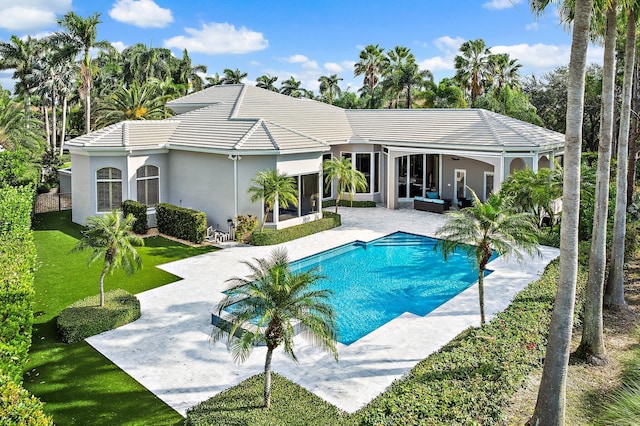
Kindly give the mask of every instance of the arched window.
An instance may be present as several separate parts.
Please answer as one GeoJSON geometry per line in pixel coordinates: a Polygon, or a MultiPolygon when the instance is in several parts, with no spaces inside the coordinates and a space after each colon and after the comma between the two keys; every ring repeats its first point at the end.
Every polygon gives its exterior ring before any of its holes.
{"type": "Polygon", "coordinates": [[[97,212],[107,212],[121,207],[122,199],[122,171],[116,168],[107,167],[99,169],[96,173],[97,195],[97,212]]]}
{"type": "Polygon", "coordinates": [[[157,166],[149,165],[145,165],[137,169],[137,201],[150,206],[156,205],[159,201],[159,169],[157,166]]]}

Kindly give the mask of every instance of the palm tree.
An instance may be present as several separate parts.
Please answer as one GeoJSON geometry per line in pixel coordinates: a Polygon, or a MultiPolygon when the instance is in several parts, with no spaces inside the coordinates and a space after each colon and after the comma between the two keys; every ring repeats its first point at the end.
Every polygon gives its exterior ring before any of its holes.
{"type": "Polygon", "coordinates": [[[243,79],[245,79],[249,74],[243,72],[238,69],[233,70],[228,68],[223,70],[224,76],[221,80],[221,84],[241,84],[243,79]]]}
{"type": "Polygon", "coordinates": [[[459,50],[462,54],[456,56],[454,60],[456,71],[454,79],[470,93],[471,107],[475,107],[476,98],[483,93],[485,82],[489,73],[489,63],[490,49],[486,45],[483,39],[468,40],[462,44],[459,50]]]}
{"type": "Polygon", "coordinates": [[[96,13],[84,19],[71,11],[58,20],[58,24],[67,32],[59,32],[54,34],[53,39],[58,42],[63,46],[64,51],[62,55],[66,57],[73,57],[79,53],[83,54],[81,64],[81,78],[82,84],[81,91],[84,97],[85,109],[85,123],[86,133],[89,133],[91,129],[91,107],[90,96],[92,81],[91,63],[89,55],[90,48],[108,48],[112,45],[107,41],[96,41],[97,33],[97,26],[102,22],[99,20],[100,14],[96,13]]]}
{"type": "Polygon", "coordinates": [[[251,202],[256,202],[262,200],[264,207],[264,214],[261,223],[261,233],[264,229],[264,226],[269,212],[275,208],[276,204],[280,207],[287,208],[290,203],[297,207],[298,203],[298,191],[295,179],[285,174],[281,174],[275,169],[267,169],[257,173],[255,178],[252,179],[253,186],[249,187],[248,192],[251,196],[251,202]]]}
{"type": "Polygon", "coordinates": [[[381,77],[388,66],[388,59],[383,53],[385,48],[381,48],[377,45],[368,45],[360,52],[359,59],[354,66],[354,77],[364,74],[363,87],[368,87],[367,91],[371,96],[368,108],[375,108],[375,88],[377,87],[381,77]]]}
{"type": "Polygon", "coordinates": [[[29,77],[32,73],[32,65],[35,57],[42,45],[40,41],[28,35],[24,40],[12,34],[9,42],[4,42],[0,41],[0,70],[14,69],[12,79],[17,80],[16,87],[16,92],[20,92],[25,101],[25,110],[26,120],[25,125],[29,125],[31,112],[30,107],[31,92],[34,88],[33,84],[29,83],[29,77]]]}
{"type": "Polygon", "coordinates": [[[522,66],[522,64],[517,63],[517,59],[511,59],[507,53],[501,54],[491,54],[488,59],[488,64],[490,71],[489,75],[495,86],[496,94],[499,94],[503,87],[518,88],[520,87],[520,78],[519,71],[522,66]]]}
{"type": "Polygon", "coordinates": [[[335,178],[337,185],[337,194],[335,206],[335,211],[337,214],[339,204],[342,198],[343,193],[348,192],[351,203],[352,202],[354,193],[359,190],[365,191],[368,185],[367,180],[363,173],[353,168],[350,159],[346,157],[336,157],[332,156],[332,158],[323,162],[323,172],[325,179],[325,184],[329,186],[335,178]]]}
{"type": "Polygon", "coordinates": [[[278,76],[262,75],[256,79],[257,85],[256,83],[256,87],[262,88],[270,91],[279,92],[278,88],[276,87],[274,83],[278,80],[278,76]]]}
{"type": "Polygon", "coordinates": [[[204,88],[208,88],[213,86],[217,86],[222,84],[222,79],[218,73],[216,71],[215,75],[211,76],[205,76],[206,83],[204,87],[204,88]]]}
{"type": "Polygon", "coordinates": [[[265,366],[264,408],[270,408],[271,388],[271,365],[273,350],[282,345],[286,354],[297,362],[294,350],[294,322],[298,322],[303,334],[313,344],[331,353],[337,362],[335,313],[328,301],[332,291],[326,290],[316,290],[312,288],[322,277],[313,269],[308,271],[295,273],[290,270],[286,249],[275,249],[269,259],[254,259],[255,263],[244,262],[251,270],[251,274],[245,278],[238,277],[230,279],[232,286],[217,306],[218,315],[227,308],[233,307],[232,317],[224,328],[213,327],[212,341],[218,341],[226,335],[235,362],[244,362],[249,356],[254,346],[259,343],[264,343],[267,347],[265,366]]]}
{"type": "Polygon", "coordinates": [[[296,80],[292,75],[289,79],[283,81],[281,85],[280,92],[282,94],[297,98],[302,96],[301,88],[301,81],[296,80]]]}
{"type": "Polygon", "coordinates": [[[41,127],[37,125],[37,120],[33,118],[27,118],[21,104],[13,100],[7,90],[0,91],[0,145],[3,149],[13,151],[24,150],[28,152],[32,158],[41,157],[42,151],[42,142],[44,138],[41,127]],[[31,121],[30,125],[24,124],[27,119],[31,121]]]}
{"type": "Polygon", "coordinates": [[[104,279],[107,273],[111,274],[117,269],[122,268],[126,274],[131,275],[141,267],[141,260],[134,246],[141,246],[145,243],[140,237],[130,232],[136,219],[131,213],[123,219],[118,211],[112,211],[103,217],[93,216],[88,219],[86,227],[82,232],[82,237],[71,251],[74,252],[89,250],[88,266],[100,259],[104,262],[100,277],[100,306],[104,306],[104,279]]]}
{"type": "Polygon", "coordinates": [[[631,99],[633,87],[636,46],[637,17],[640,6],[636,0],[626,9],[627,15],[627,33],[625,49],[623,87],[618,142],[616,178],[616,202],[615,207],[608,280],[604,298],[605,305],[610,309],[618,310],[626,308],[627,304],[624,298],[624,279],[623,272],[625,247],[627,200],[628,151],[631,105],[631,99]]]}
{"type": "MultiPolygon", "coordinates": [[[[567,99],[563,192],[563,214],[560,241],[560,274],[556,298],[550,326],[544,366],[535,409],[531,421],[532,425],[563,425],[565,421],[565,387],[570,349],[576,287],[578,248],[578,235],[580,196],[580,165],[582,141],[581,135],[583,113],[586,64],[590,32],[590,17],[594,0],[576,0],[573,27],[567,99]]],[[[531,0],[533,10],[541,11],[549,4],[549,0],[531,0]]]]}
{"type": "Polygon", "coordinates": [[[199,91],[203,89],[204,83],[203,79],[199,74],[206,74],[207,70],[207,66],[203,65],[199,65],[193,66],[190,58],[187,49],[183,49],[183,58],[179,62],[176,69],[173,73],[174,75],[172,79],[174,83],[183,85],[186,87],[186,91],[181,95],[185,95],[191,91],[199,91]]]}
{"type": "Polygon", "coordinates": [[[321,76],[318,80],[320,84],[319,87],[320,92],[324,97],[328,103],[332,105],[334,100],[341,95],[342,91],[339,85],[339,81],[344,80],[341,78],[339,78],[337,74],[333,74],[329,76],[321,76]]]}
{"type": "Polygon", "coordinates": [[[128,87],[122,87],[116,90],[108,96],[101,98],[96,112],[98,125],[101,127],[127,120],[158,120],[166,118],[165,102],[168,96],[159,93],[158,85],[151,82],[146,83],[141,86],[135,82],[128,87]]]}
{"type": "Polygon", "coordinates": [[[511,199],[498,193],[492,194],[485,203],[481,202],[474,191],[469,188],[473,198],[473,206],[457,211],[446,212],[449,220],[435,233],[439,239],[434,249],[442,251],[445,259],[457,250],[461,249],[474,259],[478,268],[478,282],[481,325],[485,324],[484,295],[484,276],[487,264],[494,252],[504,256],[514,255],[518,260],[522,261],[524,257],[522,252],[532,255],[539,252],[537,248],[537,230],[533,222],[531,213],[525,212],[515,212],[511,199]]]}
{"type": "Polygon", "coordinates": [[[617,0],[611,0],[606,12],[605,44],[604,49],[601,116],[595,196],[592,239],[590,250],[588,275],[581,342],[576,351],[577,356],[592,364],[601,365],[607,362],[606,351],[603,334],[603,297],[606,263],[607,220],[608,214],[611,154],[613,135],[613,131],[615,96],[615,57],[617,26],[617,0]]]}

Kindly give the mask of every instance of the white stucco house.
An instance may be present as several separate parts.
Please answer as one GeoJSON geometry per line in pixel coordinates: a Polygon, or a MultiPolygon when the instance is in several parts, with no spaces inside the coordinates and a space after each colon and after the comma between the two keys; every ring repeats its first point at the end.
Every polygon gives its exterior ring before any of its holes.
{"type": "Polygon", "coordinates": [[[483,199],[500,188],[501,183],[514,169],[553,167],[553,158],[561,156],[565,138],[562,134],[481,109],[346,110],[309,99],[298,99],[247,85],[223,85],[209,88],[169,102],[177,116],[161,121],[127,121],[115,124],[67,142],[72,161],[73,222],[84,224],[87,218],[119,207],[122,200],[133,199],[149,205],[151,214],[156,203],[165,202],[204,211],[210,225],[223,229],[236,214],[253,214],[262,219],[263,206],[250,201],[247,190],[257,172],[271,167],[296,178],[299,192],[299,206],[276,210],[267,219],[268,226],[282,228],[320,217],[321,200],[335,197],[334,187],[324,188],[321,163],[332,156],[349,156],[355,168],[364,173],[369,184],[366,191],[355,195],[354,199],[380,202],[391,209],[429,191],[437,191],[440,198],[456,201],[466,195],[468,185],[483,199]]]}

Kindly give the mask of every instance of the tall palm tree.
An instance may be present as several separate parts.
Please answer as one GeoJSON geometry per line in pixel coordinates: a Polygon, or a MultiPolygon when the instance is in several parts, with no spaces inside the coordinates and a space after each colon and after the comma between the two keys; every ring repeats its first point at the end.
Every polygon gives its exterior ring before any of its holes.
{"type": "Polygon", "coordinates": [[[103,260],[103,266],[100,277],[100,306],[104,306],[104,279],[107,273],[111,274],[117,269],[123,269],[127,275],[132,274],[141,267],[141,259],[134,246],[141,246],[145,243],[140,237],[130,232],[136,219],[131,213],[123,219],[118,211],[113,211],[102,217],[94,216],[88,218],[86,227],[82,232],[82,237],[71,251],[75,252],[89,250],[90,254],[88,260],[88,266],[99,260],[103,260]]]}
{"type": "Polygon", "coordinates": [[[395,101],[395,107],[399,108],[399,97],[404,88],[403,76],[406,74],[405,68],[410,66],[411,62],[415,63],[415,58],[408,47],[404,46],[396,46],[387,53],[387,60],[385,63],[386,67],[383,72],[384,79],[382,82],[383,91],[390,97],[390,108],[395,101]]]}
{"type": "Polygon", "coordinates": [[[186,91],[181,95],[185,95],[191,91],[199,91],[203,89],[204,83],[203,79],[200,74],[206,74],[207,70],[207,66],[203,65],[197,65],[193,66],[187,50],[184,48],[182,57],[177,65],[177,67],[173,72],[173,79],[174,83],[183,85],[186,87],[186,91]]]}
{"type": "Polygon", "coordinates": [[[232,307],[232,316],[227,326],[215,327],[211,335],[214,342],[226,336],[235,362],[244,362],[249,356],[254,346],[259,343],[264,343],[267,347],[265,366],[264,408],[270,408],[271,386],[271,364],[273,351],[282,345],[286,354],[297,362],[297,358],[294,352],[294,321],[302,330],[302,334],[310,343],[331,353],[337,362],[335,313],[332,306],[328,302],[332,291],[312,289],[314,285],[323,277],[313,269],[303,272],[291,272],[286,249],[275,249],[268,259],[254,259],[255,263],[244,262],[252,271],[248,277],[238,277],[230,279],[232,286],[217,306],[218,315],[228,308],[232,307]]]}
{"type": "MultiPolygon", "coordinates": [[[[590,35],[590,17],[594,0],[576,0],[573,27],[567,101],[563,190],[563,214],[560,241],[560,274],[558,288],[550,326],[544,366],[535,409],[531,421],[532,425],[565,425],[565,387],[572,331],[576,286],[578,251],[578,235],[580,196],[580,167],[582,140],[581,136],[582,120],[584,109],[584,95],[587,52],[590,35]]],[[[541,11],[549,4],[550,0],[530,0],[533,10],[541,11]]]]}
{"type": "Polygon", "coordinates": [[[298,98],[302,96],[302,91],[301,86],[302,82],[297,80],[292,76],[288,79],[283,81],[280,89],[280,93],[285,95],[298,98]]]}
{"type": "Polygon", "coordinates": [[[63,46],[65,51],[62,55],[67,57],[82,54],[81,65],[81,79],[82,83],[81,90],[84,99],[85,107],[85,128],[87,134],[91,131],[91,94],[92,78],[91,63],[89,54],[90,48],[108,48],[112,45],[107,41],[97,41],[97,26],[102,22],[99,20],[100,14],[96,13],[86,18],[83,18],[71,11],[58,20],[58,24],[67,32],[58,32],[51,36],[63,46]]]}
{"type": "Polygon", "coordinates": [[[367,91],[371,96],[368,108],[375,108],[375,89],[378,85],[382,75],[388,66],[388,59],[383,53],[385,49],[371,44],[366,46],[360,53],[359,60],[354,66],[354,77],[361,75],[364,75],[363,82],[363,87],[368,87],[367,91]]]}
{"type": "Polygon", "coordinates": [[[204,87],[204,88],[208,88],[213,86],[217,86],[222,84],[222,77],[216,71],[215,75],[209,76],[205,76],[206,83],[204,87]]]}
{"type": "Polygon", "coordinates": [[[518,88],[520,87],[520,78],[519,71],[522,66],[523,65],[518,63],[517,59],[511,59],[507,53],[500,54],[493,54],[488,57],[489,76],[495,86],[496,90],[496,94],[499,94],[503,87],[518,88]]]}
{"type": "Polygon", "coordinates": [[[274,83],[278,80],[278,76],[262,75],[256,79],[257,85],[256,83],[256,87],[262,88],[270,91],[279,92],[278,88],[276,87],[274,83]]]}
{"type": "Polygon", "coordinates": [[[398,70],[398,82],[400,87],[406,91],[406,108],[409,109],[412,107],[412,89],[415,87],[424,87],[427,83],[433,81],[433,74],[428,70],[420,70],[417,63],[415,62],[415,58],[411,55],[412,59],[398,70]]]}
{"type": "Polygon", "coordinates": [[[341,95],[342,91],[338,83],[344,79],[339,78],[337,74],[333,74],[329,76],[321,76],[318,80],[320,84],[319,89],[321,94],[328,103],[332,105],[334,100],[341,95]]]}
{"type": "Polygon", "coordinates": [[[27,119],[25,124],[29,126],[31,110],[31,91],[36,87],[29,83],[29,78],[32,73],[32,67],[33,61],[37,53],[42,48],[42,43],[37,39],[27,36],[24,40],[12,34],[9,42],[4,42],[0,41],[0,70],[14,69],[12,79],[17,80],[16,85],[16,92],[21,94],[25,101],[25,114],[27,119]]]}
{"type": "Polygon", "coordinates": [[[348,192],[350,201],[353,202],[353,194],[359,190],[365,191],[368,185],[367,180],[364,174],[352,167],[351,159],[344,157],[336,157],[332,156],[332,158],[323,162],[323,172],[326,185],[330,185],[333,180],[336,179],[337,193],[335,207],[335,212],[338,213],[338,207],[344,193],[348,192]]]}
{"type": "Polygon", "coordinates": [[[463,43],[459,49],[461,54],[454,57],[454,63],[456,71],[454,78],[457,82],[469,92],[471,101],[471,107],[475,107],[476,98],[482,94],[484,90],[484,86],[489,73],[489,58],[491,54],[490,50],[486,45],[483,39],[478,39],[474,40],[469,40],[463,43]]]}
{"type": "Polygon", "coordinates": [[[634,73],[636,46],[637,17],[640,6],[637,1],[633,1],[631,6],[626,9],[627,17],[627,33],[625,51],[623,84],[618,141],[616,180],[616,199],[608,280],[603,303],[610,309],[618,310],[626,308],[627,304],[624,298],[624,278],[623,273],[625,246],[626,226],[627,194],[628,152],[632,89],[634,78],[634,73]]]}
{"type": "Polygon", "coordinates": [[[127,120],[158,120],[166,118],[165,102],[168,97],[160,93],[157,85],[150,82],[140,86],[136,81],[128,87],[121,87],[109,95],[100,99],[96,113],[98,126],[102,127],[122,121],[127,120]]]}
{"type": "Polygon", "coordinates": [[[603,298],[606,262],[607,224],[609,197],[611,150],[612,149],[615,95],[615,56],[617,29],[617,0],[611,0],[606,12],[602,90],[601,115],[595,197],[592,238],[590,249],[589,266],[581,341],[575,355],[593,364],[600,365],[607,363],[607,357],[603,334],[603,298]]]}
{"type": "Polygon", "coordinates": [[[447,212],[447,222],[435,233],[439,239],[434,249],[441,251],[446,259],[459,249],[466,251],[469,256],[474,259],[478,268],[478,282],[481,325],[485,324],[484,293],[484,276],[487,264],[494,252],[504,256],[514,255],[520,261],[524,260],[523,252],[531,255],[539,253],[537,246],[537,230],[534,224],[532,215],[527,212],[516,212],[511,199],[498,193],[492,194],[483,204],[478,198],[475,192],[470,189],[473,199],[473,206],[457,211],[447,212]]]}
{"type": "Polygon", "coordinates": [[[276,204],[280,207],[287,208],[289,204],[298,205],[298,191],[295,179],[285,174],[281,174],[275,169],[267,169],[257,173],[252,180],[252,186],[249,187],[248,192],[251,196],[251,202],[262,201],[264,206],[264,214],[261,223],[261,231],[263,231],[268,214],[275,208],[276,204]]]}
{"type": "Polygon", "coordinates": [[[221,80],[221,84],[241,84],[243,79],[245,79],[248,75],[248,73],[243,72],[238,69],[233,70],[228,68],[223,70],[224,76],[221,80]]]}

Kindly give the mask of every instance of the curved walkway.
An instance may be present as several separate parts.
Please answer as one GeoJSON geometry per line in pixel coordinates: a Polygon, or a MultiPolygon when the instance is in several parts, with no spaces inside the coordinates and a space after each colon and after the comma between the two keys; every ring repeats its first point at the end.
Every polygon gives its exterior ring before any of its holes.
{"type": "MultiPolygon", "coordinates": [[[[224,343],[210,344],[209,337],[212,328],[210,313],[220,299],[228,278],[247,275],[248,269],[241,261],[267,256],[275,246],[263,247],[237,246],[166,264],[159,267],[183,279],[137,295],[141,303],[142,317],[135,322],[86,340],[94,347],[174,409],[184,415],[188,408],[250,377],[263,371],[266,349],[258,346],[244,364],[234,364],[224,343]]],[[[300,362],[296,364],[277,349],[273,359],[273,370],[297,383],[343,410],[353,412],[365,405],[424,358],[436,351],[466,328],[479,325],[477,283],[424,317],[405,313],[349,346],[338,344],[339,362],[335,362],[331,356],[309,345],[300,337],[296,337],[296,353],[300,362]]],[[[399,230],[432,237],[446,218],[442,215],[406,209],[365,208],[357,209],[341,208],[343,226],[283,244],[293,261],[355,240],[368,241],[399,230]]],[[[519,263],[512,259],[498,258],[488,266],[495,271],[485,279],[485,307],[488,319],[508,306],[515,295],[529,283],[539,277],[548,263],[559,255],[559,250],[541,246],[542,255],[519,263]]]]}

